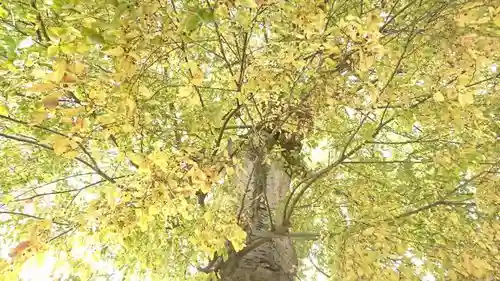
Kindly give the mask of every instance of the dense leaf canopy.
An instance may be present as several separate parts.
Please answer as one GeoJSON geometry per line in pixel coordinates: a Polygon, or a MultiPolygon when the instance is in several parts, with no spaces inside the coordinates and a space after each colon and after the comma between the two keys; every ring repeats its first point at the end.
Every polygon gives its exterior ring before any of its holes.
{"type": "MultiPolygon", "coordinates": [[[[237,250],[243,248],[246,234],[238,224],[239,195],[233,184],[242,152],[252,139],[270,131],[302,143],[288,158],[292,182],[284,216],[290,219],[300,262],[299,278],[315,280],[321,276],[331,280],[416,280],[430,274],[437,280],[500,280],[500,197],[499,90],[500,2],[496,0],[153,0],[12,0],[0,2],[0,245],[3,250],[0,265],[0,280],[15,280],[32,266],[50,264],[47,280],[147,280],[205,280],[213,275],[195,272],[217,251],[222,252],[227,238],[237,250]],[[321,273],[311,278],[310,267],[321,273]]],[[[267,157],[276,157],[289,147],[283,141],[267,157]]]]}

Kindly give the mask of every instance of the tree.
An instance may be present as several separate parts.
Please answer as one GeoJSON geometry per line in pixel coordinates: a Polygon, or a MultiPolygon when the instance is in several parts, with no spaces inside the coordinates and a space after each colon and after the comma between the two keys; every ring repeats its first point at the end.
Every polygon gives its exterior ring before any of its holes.
{"type": "Polygon", "coordinates": [[[430,273],[438,280],[496,280],[500,279],[499,164],[499,90],[500,2],[496,0],[441,1],[437,0],[337,0],[114,0],[100,1],[89,0],[11,1],[0,3],[0,126],[2,247],[10,247],[10,258],[0,261],[3,280],[16,280],[23,264],[53,260],[52,280],[115,280],[111,275],[156,280],[304,280],[311,265],[329,280],[417,280],[430,273]]]}

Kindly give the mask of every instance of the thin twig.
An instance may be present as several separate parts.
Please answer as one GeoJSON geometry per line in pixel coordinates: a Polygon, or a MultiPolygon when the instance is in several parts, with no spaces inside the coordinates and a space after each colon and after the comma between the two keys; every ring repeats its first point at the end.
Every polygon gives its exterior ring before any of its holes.
{"type": "MultiPolygon", "coordinates": [[[[31,218],[39,220],[47,220],[44,218],[28,214],[17,212],[4,211],[0,211],[0,214],[4,214],[20,216],[31,218]]],[[[52,220],[52,223],[60,225],[70,225],[67,223],[59,222],[54,220],[52,220]]]]}
{"type": "MultiPolygon", "coordinates": [[[[96,169],[100,170],[97,162],[96,161],[82,143],[77,141],[78,142],[76,142],[84,154],[89,158],[93,165],[96,169]]],[[[52,133],[66,138],[70,137],[66,135],[55,130],[38,125],[34,125],[33,127],[52,133]]],[[[8,120],[17,123],[27,126],[29,126],[29,123],[27,122],[12,118],[8,116],[4,115],[0,115],[0,118],[8,120]]]]}
{"type": "Polygon", "coordinates": [[[57,239],[70,232],[71,231],[76,230],[76,227],[73,227],[61,233],[54,237],[53,237],[48,240],[47,239],[47,243],[49,243],[57,239]]]}
{"type": "Polygon", "coordinates": [[[216,138],[215,146],[213,154],[214,157],[216,155],[218,150],[225,131],[227,125],[231,119],[239,110],[242,106],[242,104],[238,104],[225,118],[221,128],[219,130],[219,134],[217,140],[216,138]]]}
{"type": "Polygon", "coordinates": [[[16,199],[28,193],[40,188],[56,183],[67,179],[80,176],[91,175],[96,174],[93,172],[88,172],[90,173],[85,173],[72,175],[54,180],[50,182],[44,184],[31,188],[30,189],[30,190],[16,196],[14,199],[16,199]]]}
{"type": "MultiPolygon", "coordinates": [[[[50,37],[48,35],[46,27],[41,15],[40,11],[38,11],[36,4],[36,0],[33,0],[31,1],[32,7],[36,12],[37,16],[37,19],[40,23],[40,28],[44,37],[47,41],[50,41],[50,37]]],[[[38,38],[41,40],[42,40],[42,38],[38,38]]],[[[39,32],[39,30],[36,31],[39,32]]]]}
{"type": "MultiPolygon", "coordinates": [[[[51,147],[47,145],[40,143],[40,142],[9,135],[1,133],[0,132],[0,137],[2,137],[13,140],[38,146],[51,151],[55,150],[51,147]]],[[[115,181],[107,175],[98,167],[96,167],[91,164],[82,158],[76,157],[74,159],[95,171],[95,172],[108,181],[112,182],[110,183],[115,183],[115,181]]]]}
{"type": "Polygon", "coordinates": [[[57,191],[42,193],[37,194],[29,197],[21,198],[14,200],[14,202],[32,200],[36,198],[45,196],[52,195],[63,194],[72,192],[76,191],[80,191],[102,183],[107,182],[107,180],[102,180],[95,182],[85,186],[81,188],[70,189],[68,190],[57,191]]]}

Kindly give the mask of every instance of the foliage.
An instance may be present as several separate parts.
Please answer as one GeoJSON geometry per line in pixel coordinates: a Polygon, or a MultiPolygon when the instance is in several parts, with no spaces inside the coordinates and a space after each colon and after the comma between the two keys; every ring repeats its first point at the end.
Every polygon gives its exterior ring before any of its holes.
{"type": "Polygon", "coordinates": [[[0,132],[2,245],[12,248],[11,257],[0,262],[2,280],[15,280],[24,263],[54,260],[53,279],[90,280],[111,271],[101,264],[108,263],[127,278],[144,274],[155,280],[201,280],[209,275],[190,273],[218,251],[223,251],[226,238],[241,250],[246,235],[236,219],[240,201],[231,182],[238,173],[238,156],[251,138],[264,134],[264,128],[300,136],[303,151],[293,153],[303,164],[292,163],[293,184],[286,209],[294,232],[317,232],[317,241],[296,240],[299,257],[315,256],[317,268],[332,280],[415,280],[430,272],[439,280],[484,280],[488,277],[500,278],[499,167],[499,90],[500,2],[493,0],[440,1],[436,0],[337,0],[203,0],[63,0],[31,1],[13,0],[0,3],[0,132]],[[198,203],[200,192],[209,193],[203,206],[198,203]]]}

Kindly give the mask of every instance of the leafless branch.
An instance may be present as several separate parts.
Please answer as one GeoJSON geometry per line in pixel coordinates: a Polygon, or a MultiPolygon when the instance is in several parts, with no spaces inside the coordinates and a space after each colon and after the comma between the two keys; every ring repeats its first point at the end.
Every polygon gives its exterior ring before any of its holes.
{"type": "MultiPolygon", "coordinates": [[[[45,218],[40,217],[33,215],[17,212],[4,211],[0,211],[0,214],[6,214],[10,215],[21,216],[30,218],[38,220],[45,220],[45,218]]],[[[68,223],[64,223],[53,220],[52,219],[52,223],[60,225],[69,225],[68,223]]]]}
{"type": "Polygon", "coordinates": [[[62,232],[54,237],[53,237],[48,240],[47,239],[47,243],[49,243],[63,236],[72,231],[77,230],[75,229],[77,228],[73,227],[67,230],[62,232]]]}
{"type": "Polygon", "coordinates": [[[316,264],[313,260],[310,254],[308,256],[310,262],[316,270],[325,276],[325,277],[330,278],[330,275],[328,274],[317,265],[316,264]]]}
{"type": "Polygon", "coordinates": [[[398,219],[414,215],[423,211],[428,210],[437,206],[443,205],[454,206],[458,206],[456,205],[463,206],[472,206],[477,205],[473,202],[454,201],[440,200],[435,202],[434,202],[404,213],[396,216],[395,219],[398,219]]]}
{"type": "MultiPolygon", "coordinates": [[[[96,170],[101,171],[99,174],[104,177],[105,178],[109,176],[103,176],[105,174],[100,169],[97,162],[96,161],[85,147],[81,142],[76,142],[84,154],[89,158],[93,165],[94,166],[89,166],[96,170]]],[[[34,125],[35,128],[58,135],[64,137],[69,138],[68,136],[55,130],[38,125],[34,125]]],[[[0,115],[0,118],[4,119],[20,124],[27,126],[29,126],[28,122],[23,121],[9,117],[10,116],[0,115]]],[[[78,157],[74,159],[78,159],[78,157]]]]}
{"type": "MultiPolygon", "coordinates": [[[[51,147],[47,145],[40,143],[40,142],[14,136],[9,135],[2,133],[0,133],[0,137],[2,137],[20,142],[38,146],[51,151],[55,150],[51,147]]],[[[116,181],[110,177],[103,172],[100,168],[95,166],[91,164],[85,160],[79,157],[75,157],[74,159],[95,171],[95,172],[108,181],[113,183],[116,181]]]]}
{"type": "Polygon", "coordinates": [[[57,179],[47,183],[31,188],[27,191],[15,197],[15,199],[25,195],[26,194],[35,190],[61,181],[66,180],[70,178],[88,175],[92,175],[96,173],[92,172],[88,172],[90,173],[84,173],[72,175],[57,179]]]}

